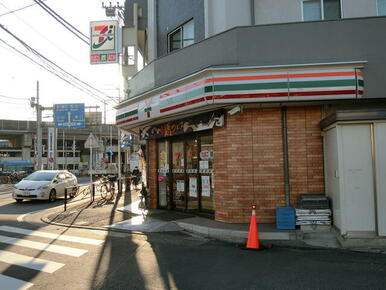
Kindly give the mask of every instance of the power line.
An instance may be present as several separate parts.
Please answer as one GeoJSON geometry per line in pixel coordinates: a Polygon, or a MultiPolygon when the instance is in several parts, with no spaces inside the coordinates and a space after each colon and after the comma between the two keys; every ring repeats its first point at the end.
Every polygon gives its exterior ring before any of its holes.
{"type": "MultiPolygon", "coordinates": [[[[106,98],[113,99],[112,97],[106,95],[101,91],[95,88],[68,72],[52,61],[47,58],[43,55],[31,47],[2,25],[0,23],[0,28],[1,28],[13,37],[18,41],[28,50],[43,61],[47,67],[49,65],[49,71],[54,73],[56,75],[61,74],[65,77],[69,78],[73,81],[76,81],[78,86],[82,86],[84,90],[89,91],[89,94],[91,94],[98,98],[99,102],[104,99],[92,91],[94,91],[102,95],[106,98]]],[[[10,46],[6,42],[2,42],[10,46]]],[[[67,81],[72,85],[73,85],[71,82],[67,81]]],[[[58,76],[62,79],[64,78],[58,76]]],[[[22,53],[24,56],[26,55],[22,53]]],[[[28,57],[30,60],[32,59],[28,57]]],[[[14,47],[11,48],[15,49],[14,47]]],[[[41,66],[43,65],[38,64],[41,66]]]]}
{"type": "Polygon", "coordinates": [[[27,55],[16,48],[10,45],[3,40],[1,38],[0,41],[8,46],[34,63],[39,66],[58,77],[72,86],[88,94],[95,99],[96,99],[101,102],[105,101],[99,97],[95,96],[89,92],[83,89],[72,82],[64,78],[57,73],[58,72],[53,71],[49,68],[48,68],[41,64],[36,61],[27,55]]]}
{"type": "MultiPolygon", "coordinates": [[[[24,23],[27,26],[31,29],[36,33],[38,34],[53,46],[59,50],[68,57],[79,63],[79,60],[75,59],[74,57],[58,46],[48,38],[46,37],[41,33],[20,17],[16,14],[14,14],[14,16],[24,23]]],[[[9,11],[11,11],[9,8],[2,3],[0,1],[0,5],[2,6],[9,11]]],[[[35,4],[37,3],[33,4],[31,5],[37,5],[35,4]]]]}
{"type": "Polygon", "coordinates": [[[24,105],[20,103],[15,103],[11,102],[1,101],[2,105],[3,103],[17,105],[21,107],[29,106],[29,103],[24,105]]]}
{"type": "Polygon", "coordinates": [[[58,14],[52,9],[40,0],[35,0],[33,1],[37,4],[50,15],[57,21],[61,24],[68,30],[72,33],[82,41],[88,45],[89,45],[89,37],[85,35],[75,27],[58,14]]]}
{"type": "MultiPolygon", "coordinates": [[[[21,10],[25,9],[32,6],[36,5],[36,3],[32,3],[32,4],[25,6],[19,8],[11,11],[11,10],[8,12],[1,14],[0,13],[0,17],[10,14],[14,13],[21,10]]],[[[45,1],[47,0],[42,0],[45,1]]]]}
{"type": "Polygon", "coordinates": [[[0,97],[9,99],[20,100],[29,100],[29,98],[23,98],[11,97],[0,94],[0,97]]]}

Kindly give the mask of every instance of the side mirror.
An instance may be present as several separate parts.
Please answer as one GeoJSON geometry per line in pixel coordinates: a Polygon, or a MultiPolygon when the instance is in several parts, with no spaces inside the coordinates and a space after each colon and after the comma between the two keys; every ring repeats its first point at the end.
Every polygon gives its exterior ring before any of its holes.
{"type": "Polygon", "coordinates": [[[53,182],[53,183],[57,183],[55,184],[59,183],[59,180],[58,179],[54,179],[53,182]]]}

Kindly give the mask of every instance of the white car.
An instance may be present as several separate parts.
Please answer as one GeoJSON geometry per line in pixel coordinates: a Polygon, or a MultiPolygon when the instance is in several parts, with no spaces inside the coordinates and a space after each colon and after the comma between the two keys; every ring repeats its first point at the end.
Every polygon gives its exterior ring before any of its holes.
{"type": "MultiPolygon", "coordinates": [[[[56,200],[57,197],[64,196],[65,192],[65,188],[70,187],[76,186],[78,184],[76,176],[69,172],[65,170],[40,170],[42,171],[37,171],[29,175],[22,180],[14,186],[13,194],[13,198],[19,203],[26,199],[30,200],[34,199],[41,200],[48,200],[52,202],[56,200]]],[[[74,190],[68,190],[69,196],[71,196],[74,194],[74,190]]]]}

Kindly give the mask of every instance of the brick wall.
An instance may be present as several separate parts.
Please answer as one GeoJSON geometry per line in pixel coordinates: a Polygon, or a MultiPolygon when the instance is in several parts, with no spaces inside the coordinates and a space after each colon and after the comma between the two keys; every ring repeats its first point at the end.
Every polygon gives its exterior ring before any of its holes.
{"type": "MultiPolygon", "coordinates": [[[[214,198],[215,208],[215,220],[234,223],[244,223],[249,221],[253,203],[257,206],[256,213],[259,222],[275,222],[275,207],[285,205],[284,186],[283,151],[281,125],[281,111],[279,107],[272,109],[245,109],[242,114],[231,116],[227,115],[226,127],[214,129],[214,147],[215,157],[214,170],[215,194],[214,198]]],[[[297,201],[298,194],[305,192],[316,193],[324,191],[323,168],[322,141],[318,124],[321,118],[321,107],[303,107],[301,108],[288,108],[288,131],[291,201],[294,206],[297,201]]]]}

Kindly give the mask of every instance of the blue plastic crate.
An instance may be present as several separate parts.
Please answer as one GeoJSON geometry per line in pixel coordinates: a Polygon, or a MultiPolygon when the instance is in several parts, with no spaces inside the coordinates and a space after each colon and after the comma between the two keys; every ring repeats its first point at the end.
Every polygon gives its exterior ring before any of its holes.
{"type": "Polygon", "coordinates": [[[276,225],[277,229],[283,229],[294,230],[296,227],[295,209],[292,207],[277,207],[276,210],[276,225]]]}

